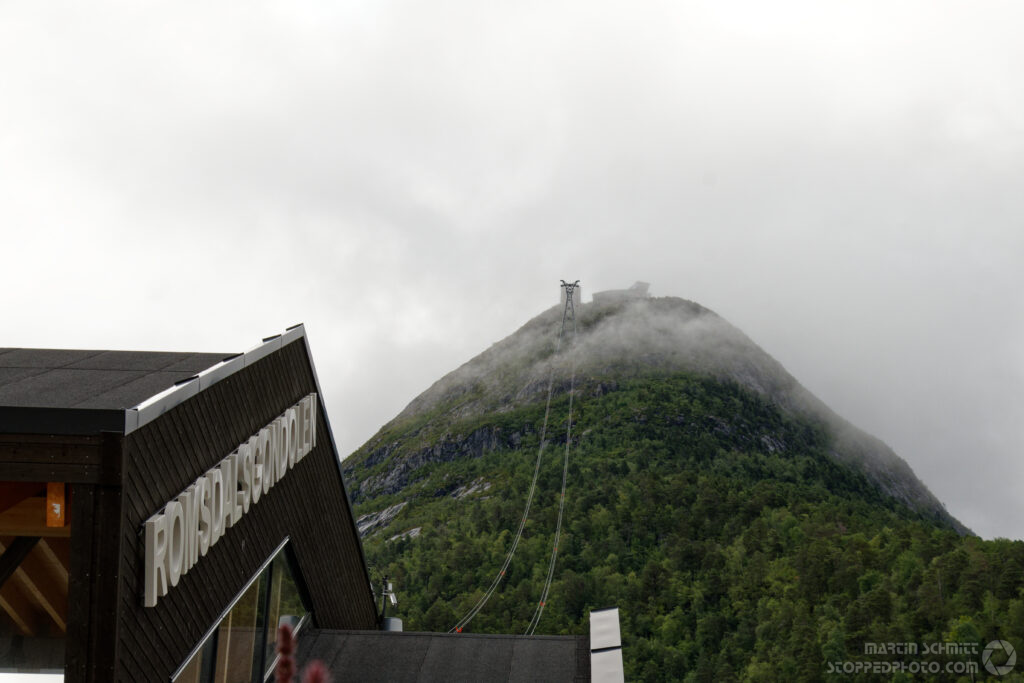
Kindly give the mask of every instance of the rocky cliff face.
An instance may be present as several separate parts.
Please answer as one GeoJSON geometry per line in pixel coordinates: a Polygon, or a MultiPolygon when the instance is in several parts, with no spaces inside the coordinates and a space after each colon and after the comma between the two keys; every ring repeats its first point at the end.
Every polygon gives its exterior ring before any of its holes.
{"type": "Polygon", "coordinates": [[[864,473],[882,492],[926,516],[965,532],[899,457],[882,442],[849,424],[798,383],[781,365],[735,327],[710,310],[690,301],[666,296],[586,304],[577,308],[577,336],[573,344],[566,338],[561,354],[554,353],[562,312],[557,306],[528,321],[522,328],[436,382],[344,463],[347,476],[356,483],[354,494],[357,502],[402,491],[420,469],[429,464],[476,457],[493,450],[516,448],[531,425],[496,426],[485,419],[546,400],[549,372],[554,372],[556,395],[568,391],[572,362],[576,365],[576,386],[583,398],[615,392],[619,381],[684,372],[734,383],[758,394],[785,412],[820,425],[830,436],[832,457],[864,473]]]}

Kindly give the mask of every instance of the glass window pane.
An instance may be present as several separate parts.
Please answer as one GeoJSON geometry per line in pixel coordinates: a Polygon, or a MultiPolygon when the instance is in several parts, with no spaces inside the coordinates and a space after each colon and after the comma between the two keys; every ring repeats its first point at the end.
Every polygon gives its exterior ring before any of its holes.
{"type": "Polygon", "coordinates": [[[284,622],[296,627],[308,613],[286,556],[283,552],[277,555],[261,574],[238,599],[200,650],[182,670],[174,683],[246,683],[263,681],[265,673],[271,671],[276,659],[277,628],[284,622]]]}
{"type": "Polygon", "coordinates": [[[254,649],[257,635],[257,622],[259,592],[259,580],[244,593],[221,624],[218,630],[217,664],[214,683],[247,683],[251,680],[254,649]]]}
{"type": "Polygon", "coordinates": [[[200,683],[200,678],[202,655],[202,651],[199,651],[189,662],[179,675],[174,679],[175,683],[200,683]]]}
{"type": "Polygon", "coordinates": [[[281,572],[277,570],[277,560],[275,560],[269,568],[270,574],[270,598],[268,614],[266,625],[266,662],[268,669],[276,657],[276,646],[282,577],[281,572]]]}
{"type": "Polygon", "coordinates": [[[252,665],[254,673],[253,680],[259,680],[258,672],[262,671],[265,665],[263,657],[265,648],[265,637],[267,616],[266,612],[267,606],[267,595],[269,588],[269,567],[262,572],[257,582],[259,589],[257,603],[256,632],[257,636],[254,648],[252,665]]]}
{"type": "MultiPolygon", "coordinates": [[[[0,669],[30,673],[58,673],[64,670],[68,607],[70,555],[70,538],[47,537],[34,539],[11,536],[0,536],[0,555],[11,552],[9,557],[21,557],[20,562],[0,587],[0,600],[3,604],[0,614],[0,669]]],[[[21,489],[21,493],[6,500],[6,508],[17,504],[39,513],[38,524],[43,525],[43,512],[46,508],[46,484],[25,484],[17,482],[0,482],[0,488],[21,489]],[[30,496],[25,492],[43,493],[30,496]]],[[[5,501],[0,493],[0,507],[4,507],[5,501]]]]}
{"type": "Polygon", "coordinates": [[[271,588],[269,616],[267,623],[267,647],[266,662],[268,671],[276,659],[277,629],[281,624],[288,623],[295,629],[308,611],[302,600],[285,553],[281,552],[274,560],[269,568],[271,575],[271,588]]]}
{"type": "Polygon", "coordinates": [[[174,680],[174,683],[207,683],[212,679],[213,669],[212,664],[217,647],[217,634],[214,633],[188,663],[174,680]]]}
{"type": "Polygon", "coordinates": [[[297,585],[292,574],[290,565],[285,556],[283,552],[274,560],[275,572],[280,573],[282,578],[280,597],[279,624],[289,623],[296,628],[298,624],[308,611],[303,602],[297,585]]]}

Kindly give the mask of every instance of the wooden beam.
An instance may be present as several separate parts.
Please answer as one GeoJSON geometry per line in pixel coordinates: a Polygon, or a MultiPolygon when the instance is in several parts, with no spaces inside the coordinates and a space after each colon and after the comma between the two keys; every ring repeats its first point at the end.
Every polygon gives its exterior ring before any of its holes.
{"type": "Polygon", "coordinates": [[[41,539],[37,546],[36,551],[44,560],[48,565],[53,573],[61,579],[64,583],[68,583],[69,577],[70,560],[69,553],[70,547],[68,541],[61,539],[51,539],[41,539]]]}
{"type": "Polygon", "coordinates": [[[0,513],[0,535],[21,536],[64,537],[70,537],[71,526],[57,527],[47,527],[46,522],[46,497],[32,497],[21,501],[4,512],[0,513]]]}
{"type": "Polygon", "coordinates": [[[0,607],[14,622],[24,635],[33,636],[37,634],[36,623],[36,612],[28,599],[12,581],[0,588],[0,607]]]}
{"type": "Polygon", "coordinates": [[[102,437],[52,436],[13,434],[0,434],[0,469],[3,473],[3,480],[10,482],[41,482],[54,481],[77,482],[101,482],[107,480],[105,463],[101,451],[102,437]]]}
{"type": "Polygon", "coordinates": [[[36,482],[4,481],[0,483],[0,512],[3,512],[21,501],[27,498],[39,495],[44,489],[43,483],[36,482]]]}
{"type": "Polygon", "coordinates": [[[29,553],[14,572],[13,581],[21,586],[22,592],[30,598],[32,602],[46,612],[61,631],[67,632],[67,603],[68,587],[67,580],[61,581],[60,573],[53,570],[42,553],[36,548],[34,552],[29,553]]]}
{"type": "Polygon", "coordinates": [[[15,572],[17,570],[39,540],[39,537],[34,537],[22,536],[15,538],[7,547],[0,543],[0,578],[0,587],[2,587],[15,572]]]}

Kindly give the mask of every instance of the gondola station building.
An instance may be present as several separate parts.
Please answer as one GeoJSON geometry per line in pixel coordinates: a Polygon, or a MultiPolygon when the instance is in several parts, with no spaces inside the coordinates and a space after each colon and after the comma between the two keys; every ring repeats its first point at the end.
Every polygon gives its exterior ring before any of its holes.
{"type": "Polygon", "coordinates": [[[261,683],[274,671],[277,626],[288,622],[298,631],[300,661],[316,656],[329,663],[337,680],[590,680],[591,656],[587,638],[384,633],[305,331],[301,324],[240,354],[138,352],[0,348],[0,672],[62,672],[66,681],[148,681],[261,683]]]}

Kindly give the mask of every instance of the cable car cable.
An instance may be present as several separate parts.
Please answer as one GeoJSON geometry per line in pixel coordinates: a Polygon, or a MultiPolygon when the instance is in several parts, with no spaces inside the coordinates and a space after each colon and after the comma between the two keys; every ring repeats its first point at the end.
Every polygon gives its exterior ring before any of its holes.
{"type": "MultiPolygon", "coordinates": [[[[487,603],[504,577],[521,539],[529,514],[536,489],[543,452],[546,444],[546,433],[549,419],[554,380],[554,362],[550,366],[545,410],[535,468],[525,507],[518,529],[502,566],[499,570],[485,593],[478,601],[448,632],[460,633],[487,603]]],[[[574,288],[578,285],[578,281],[571,286],[562,281],[567,293],[567,300],[563,312],[561,326],[552,360],[559,353],[565,330],[566,317],[570,309],[573,309],[573,331],[575,336],[575,319],[572,298],[574,288]]],[[[573,398],[570,392],[570,405],[573,398]]]]}
{"type": "MultiPolygon", "coordinates": [[[[554,573],[563,518],[566,492],[568,465],[571,445],[571,435],[573,416],[573,408],[574,388],[576,372],[576,354],[571,354],[572,362],[572,368],[569,393],[569,406],[567,422],[560,498],[557,519],[547,577],[534,614],[526,630],[524,635],[533,635],[543,613],[547,600],[554,573]]],[[[573,331],[572,343],[576,341],[576,329],[574,307],[572,318],[573,326],[573,331]]]]}

